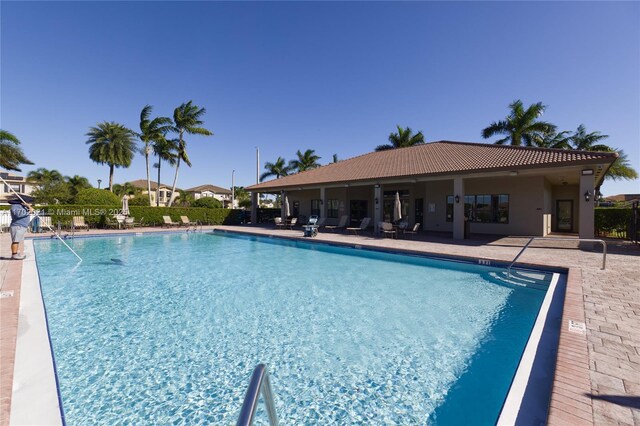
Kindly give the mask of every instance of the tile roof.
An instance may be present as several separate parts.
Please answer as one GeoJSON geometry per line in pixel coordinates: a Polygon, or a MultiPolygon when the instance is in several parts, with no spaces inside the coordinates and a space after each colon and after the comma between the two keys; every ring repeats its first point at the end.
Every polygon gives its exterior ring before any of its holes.
{"type": "Polygon", "coordinates": [[[231,194],[231,190],[217,186],[209,184],[206,184],[198,186],[191,188],[185,190],[188,192],[199,192],[208,191],[219,194],[231,194]]]}
{"type": "MultiPolygon", "coordinates": [[[[140,179],[132,181],[129,182],[132,186],[146,190],[147,188],[147,180],[145,179],[140,179]]],[[[151,189],[152,191],[157,189],[157,182],[156,182],[152,180],[150,181],[151,185],[151,189]]],[[[169,188],[169,189],[173,186],[167,184],[161,183],[160,186],[162,187],[169,188]]],[[[178,188],[176,188],[176,192],[177,191],[181,190],[178,188]]]]}
{"type": "Polygon", "coordinates": [[[537,168],[599,163],[604,164],[613,162],[617,157],[617,153],[609,153],[498,145],[485,143],[475,143],[444,141],[439,141],[411,147],[370,153],[327,165],[311,170],[250,186],[247,190],[268,190],[310,185],[341,183],[390,178],[468,173],[484,171],[494,171],[529,168],[537,168]]]}

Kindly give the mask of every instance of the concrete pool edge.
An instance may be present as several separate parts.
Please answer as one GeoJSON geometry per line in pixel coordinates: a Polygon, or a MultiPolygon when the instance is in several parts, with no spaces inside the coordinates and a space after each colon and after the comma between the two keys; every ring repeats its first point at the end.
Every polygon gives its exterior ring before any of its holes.
{"type": "Polygon", "coordinates": [[[25,241],[24,246],[27,257],[23,262],[21,282],[21,294],[15,354],[15,359],[10,416],[10,425],[31,424],[64,425],[60,404],[55,371],[55,367],[50,343],[45,310],[35,258],[35,253],[32,241],[25,241]],[[38,409],[34,409],[34,400],[38,401],[37,405],[38,409]]]}

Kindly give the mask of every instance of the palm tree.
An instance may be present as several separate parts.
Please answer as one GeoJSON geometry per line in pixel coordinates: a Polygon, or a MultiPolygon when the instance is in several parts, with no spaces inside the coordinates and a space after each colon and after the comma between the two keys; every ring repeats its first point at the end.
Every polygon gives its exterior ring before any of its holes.
{"type": "Polygon", "coordinates": [[[411,128],[407,127],[403,128],[397,124],[397,132],[390,134],[388,138],[390,144],[380,145],[376,147],[375,151],[381,151],[400,148],[408,147],[416,145],[424,144],[425,142],[423,133],[420,131],[414,135],[411,128]]]}
{"type": "Polygon", "coordinates": [[[168,117],[157,117],[153,119],[150,119],[150,114],[153,106],[147,105],[142,110],[140,116],[140,133],[137,135],[143,144],[141,151],[145,157],[146,170],[147,188],[150,205],[151,203],[151,187],[150,178],[149,157],[151,153],[153,143],[165,137],[166,133],[172,130],[172,120],[168,117]]]}
{"type": "Polygon", "coordinates": [[[536,146],[545,148],[566,149],[571,149],[571,136],[569,135],[570,131],[563,131],[558,133],[554,132],[549,134],[544,135],[542,140],[536,143],[536,146]]]}
{"type": "MultiPolygon", "coordinates": [[[[574,149],[585,151],[608,152],[617,152],[619,156],[608,170],[604,179],[617,180],[623,179],[626,180],[638,179],[638,172],[631,166],[626,153],[622,150],[618,150],[600,142],[610,136],[604,135],[597,131],[587,133],[585,126],[581,124],[570,138],[574,149]]],[[[599,191],[599,187],[596,189],[599,191]]]]}
{"type": "Polygon", "coordinates": [[[285,159],[279,156],[275,163],[267,162],[265,163],[264,168],[266,170],[260,177],[260,182],[271,176],[275,176],[277,180],[278,179],[283,176],[287,176],[290,170],[289,166],[287,166],[285,159]]]}
{"type": "Polygon", "coordinates": [[[315,155],[315,150],[309,149],[302,153],[299,149],[296,153],[297,159],[291,160],[289,163],[289,170],[296,170],[297,172],[301,172],[319,167],[321,165],[317,162],[322,158],[317,155],[315,155]]]}
{"type": "MultiPolygon", "coordinates": [[[[184,139],[184,134],[196,134],[208,136],[214,134],[206,128],[200,127],[205,123],[200,119],[206,112],[206,108],[200,108],[192,104],[192,101],[180,105],[179,107],[175,109],[173,118],[174,124],[173,130],[178,133],[179,138],[178,155],[173,185],[171,194],[175,193],[179,169],[181,161],[185,162],[191,167],[186,150],[186,142],[184,139]]],[[[168,206],[170,207],[172,203],[171,197],[168,206]]]]}
{"type": "Polygon", "coordinates": [[[74,200],[80,190],[85,189],[93,187],[92,186],[87,178],[77,175],[72,176],[74,177],[69,177],[68,175],[65,179],[68,185],[71,196],[74,200]]]}
{"type": "MultiPolygon", "coordinates": [[[[152,146],[153,153],[158,157],[158,162],[153,165],[158,171],[157,175],[156,202],[156,206],[159,207],[160,199],[161,166],[163,160],[167,162],[171,167],[175,166],[178,160],[178,139],[165,139],[164,137],[155,141],[152,146]]],[[[187,158],[187,165],[191,165],[187,158]]]]}
{"type": "Polygon", "coordinates": [[[115,167],[129,167],[133,158],[136,149],[136,145],[134,139],[135,133],[131,130],[118,123],[106,121],[97,125],[97,127],[91,127],[88,133],[86,134],[89,138],[86,143],[90,145],[89,150],[89,156],[96,164],[109,164],[109,190],[113,193],[113,176],[115,167]]]}
{"type": "Polygon", "coordinates": [[[34,164],[24,154],[22,150],[19,146],[20,142],[18,138],[10,132],[0,129],[0,167],[7,170],[20,171],[19,164],[34,164]]]}
{"type": "Polygon", "coordinates": [[[37,170],[29,172],[26,179],[35,186],[31,194],[38,203],[50,204],[63,203],[67,203],[71,199],[70,187],[61,173],[56,170],[50,170],[43,168],[38,168],[37,170]]]}
{"type": "Polygon", "coordinates": [[[505,137],[496,141],[495,144],[509,144],[515,146],[537,146],[543,143],[545,136],[554,133],[557,127],[552,124],[547,122],[537,120],[544,112],[546,107],[539,102],[531,105],[525,110],[521,100],[516,100],[509,105],[510,113],[504,120],[492,123],[482,131],[482,137],[486,139],[496,135],[505,135],[505,137]]]}

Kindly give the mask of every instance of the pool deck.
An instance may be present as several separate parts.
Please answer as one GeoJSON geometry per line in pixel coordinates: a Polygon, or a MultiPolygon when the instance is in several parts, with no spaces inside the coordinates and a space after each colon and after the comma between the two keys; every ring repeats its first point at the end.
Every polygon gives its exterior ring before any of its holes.
{"type": "MultiPolygon", "coordinates": [[[[551,425],[640,425],[640,247],[624,242],[608,240],[607,270],[601,270],[602,256],[599,249],[592,251],[577,250],[577,243],[564,241],[536,242],[520,257],[519,263],[564,268],[569,271],[554,381],[548,420],[551,425]],[[586,334],[569,330],[569,320],[586,323],[586,334]]],[[[474,236],[469,240],[455,241],[448,237],[420,234],[414,240],[378,238],[368,234],[355,236],[346,234],[321,232],[314,241],[399,251],[407,251],[490,260],[500,262],[511,261],[528,239],[523,237],[496,237],[474,236]]],[[[13,291],[13,295],[0,300],[0,426],[9,425],[18,318],[19,314],[22,262],[9,260],[9,236],[5,233],[0,235],[0,285],[3,293],[13,291]]],[[[231,226],[216,226],[218,230],[306,240],[300,230],[275,230],[269,227],[231,226]]],[[[94,230],[84,234],[115,235],[118,231],[94,230]]],[[[133,232],[155,232],[168,230],[157,228],[143,228],[133,232]]]]}

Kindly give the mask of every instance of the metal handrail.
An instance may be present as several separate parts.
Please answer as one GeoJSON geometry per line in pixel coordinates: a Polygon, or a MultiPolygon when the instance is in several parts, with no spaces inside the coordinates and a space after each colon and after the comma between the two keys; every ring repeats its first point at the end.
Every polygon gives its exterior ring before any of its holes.
{"type": "Polygon", "coordinates": [[[236,426],[248,426],[252,425],[257,408],[259,400],[260,393],[262,393],[268,416],[270,426],[278,426],[278,420],[274,402],[273,393],[271,387],[268,370],[265,364],[259,364],[254,370],[247,391],[236,426]]]}
{"type": "Polygon", "coordinates": [[[510,277],[511,268],[515,263],[518,259],[534,240],[557,241],[567,241],[590,242],[597,242],[602,244],[603,248],[603,257],[602,270],[606,270],[606,262],[607,246],[605,241],[600,239],[564,238],[559,238],[531,237],[529,240],[512,261],[508,267],[508,276],[510,277]]]}

